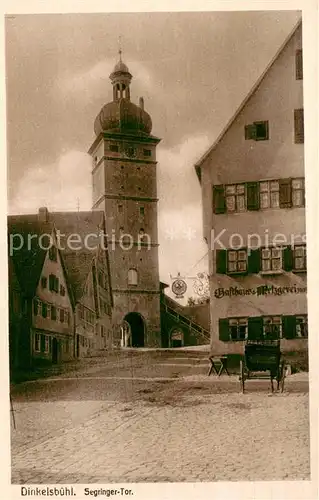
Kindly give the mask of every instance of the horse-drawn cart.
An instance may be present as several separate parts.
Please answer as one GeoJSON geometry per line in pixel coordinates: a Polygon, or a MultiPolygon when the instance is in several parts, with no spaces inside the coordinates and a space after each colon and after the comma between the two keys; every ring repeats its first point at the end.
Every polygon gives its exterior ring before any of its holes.
{"type": "Polygon", "coordinates": [[[253,379],[270,379],[271,383],[271,391],[274,392],[273,382],[274,378],[277,382],[277,390],[280,389],[283,393],[286,370],[284,361],[281,355],[279,340],[247,340],[245,344],[245,351],[244,358],[240,362],[240,370],[239,379],[243,394],[245,390],[245,381],[253,379]]]}

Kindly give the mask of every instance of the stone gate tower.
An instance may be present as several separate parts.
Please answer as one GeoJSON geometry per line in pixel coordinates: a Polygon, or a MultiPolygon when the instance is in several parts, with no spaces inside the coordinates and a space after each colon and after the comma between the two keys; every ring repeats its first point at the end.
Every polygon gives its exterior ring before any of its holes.
{"type": "Polygon", "coordinates": [[[156,347],[161,345],[160,338],[160,295],[158,258],[156,160],[156,146],[161,140],[151,134],[152,124],[151,117],[144,109],[144,101],[141,97],[138,106],[130,101],[130,86],[132,77],[127,66],[123,63],[120,52],[119,60],[110,76],[113,89],[113,100],[103,106],[94,123],[95,139],[89,151],[93,160],[93,209],[105,211],[114,301],[114,341],[123,345],[156,347]],[[131,334],[125,340],[122,327],[123,323],[131,334]]]}

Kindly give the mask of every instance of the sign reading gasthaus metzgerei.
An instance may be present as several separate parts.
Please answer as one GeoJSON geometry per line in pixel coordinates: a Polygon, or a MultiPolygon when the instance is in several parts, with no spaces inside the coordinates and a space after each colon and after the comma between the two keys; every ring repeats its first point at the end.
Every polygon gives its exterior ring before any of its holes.
{"type": "Polygon", "coordinates": [[[246,289],[237,287],[221,288],[216,288],[214,291],[215,298],[219,299],[225,297],[248,296],[260,296],[281,295],[294,294],[307,293],[307,287],[289,286],[278,287],[276,286],[262,285],[260,286],[246,289]]]}

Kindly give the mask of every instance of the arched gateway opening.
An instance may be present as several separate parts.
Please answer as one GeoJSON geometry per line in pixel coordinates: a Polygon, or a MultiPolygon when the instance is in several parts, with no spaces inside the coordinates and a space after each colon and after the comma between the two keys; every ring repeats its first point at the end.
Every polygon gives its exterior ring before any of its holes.
{"type": "Polygon", "coordinates": [[[144,347],[145,328],[145,324],[143,319],[140,314],[135,312],[131,312],[125,316],[124,321],[129,324],[130,330],[130,341],[131,347],[144,347]]]}

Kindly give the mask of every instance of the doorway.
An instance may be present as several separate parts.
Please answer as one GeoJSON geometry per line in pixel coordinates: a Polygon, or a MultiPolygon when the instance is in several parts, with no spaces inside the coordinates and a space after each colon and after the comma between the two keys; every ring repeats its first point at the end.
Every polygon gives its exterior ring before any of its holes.
{"type": "Polygon", "coordinates": [[[183,340],[183,334],[182,330],[178,329],[173,329],[172,333],[171,331],[170,343],[170,347],[175,348],[182,347],[184,343],[183,340]]]}
{"type": "Polygon", "coordinates": [[[124,319],[130,326],[131,338],[131,347],[144,347],[145,337],[145,325],[144,320],[140,314],[135,312],[133,312],[126,315],[124,319]]]}
{"type": "Polygon", "coordinates": [[[53,364],[57,364],[58,362],[58,342],[56,338],[54,337],[52,341],[52,362],[53,364]]]}

